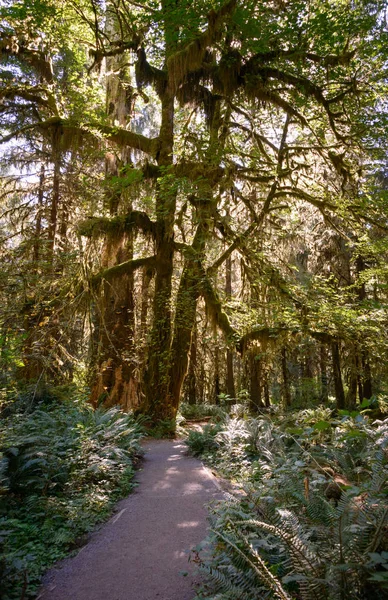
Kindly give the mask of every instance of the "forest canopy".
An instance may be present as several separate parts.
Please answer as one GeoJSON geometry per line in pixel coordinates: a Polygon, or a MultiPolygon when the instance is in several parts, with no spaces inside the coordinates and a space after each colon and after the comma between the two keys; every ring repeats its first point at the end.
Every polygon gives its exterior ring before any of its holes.
{"type": "Polygon", "coordinates": [[[235,398],[247,389],[253,412],[278,404],[287,407],[334,401],[337,409],[348,409],[387,392],[387,168],[386,164],[387,3],[363,1],[230,0],[219,2],[167,0],[149,2],[77,0],[67,2],[3,0],[0,7],[0,87],[1,198],[0,232],[1,280],[0,346],[2,402],[23,388],[34,400],[47,390],[70,384],[89,388],[92,406],[118,406],[173,425],[180,402],[218,402],[220,397],[235,398]]]}

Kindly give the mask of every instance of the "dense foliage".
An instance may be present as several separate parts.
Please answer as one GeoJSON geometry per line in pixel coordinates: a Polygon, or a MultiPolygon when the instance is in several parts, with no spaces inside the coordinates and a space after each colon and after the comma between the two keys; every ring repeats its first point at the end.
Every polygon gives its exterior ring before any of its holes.
{"type": "Polygon", "coordinates": [[[226,475],[250,483],[247,499],[215,514],[219,581],[230,570],[226,594],[251,594],[265,584],[275,595],[300,594],[317,582],[319,595],[366,594],[369,575],[384,579],[385,557],[377,522],[385,499],[375,487],[375,473],[385,472],[384,426],[374,428],[358,413],[388,393],[387,100],[387,0],[69,0],[1,0],[0,5],[0,363],[1,497],[5,580],[29,591],[40,572],[96,520],[130,477],[138,432],[136,425],[112,406],[144,415],[157,435],[174,433],[181,400],[183,416],[201,417],[198,401],[216,405],[206,412],[219,421],[190,436],[191,449],[215,462],[226,475]],[[354,543],[334,547],[342,556],[332,564],[326,559],[332,535],[314,562],[315,580],[305,580],[305,562],[297,567],[298,579],[289,580],[288,532],[278,544],[274,531],[288,531],[291,522],[309,561],[321,532],[377,535],[354,555],[354,543]],[[321,414],[299,413],[275,429],[267,419],[241,420],[241,415],[224,422],[222,414],[237,398],[248,403],[251,416],[264,410],[300,409],[322,404],[321,414]],[[321,500],[325,477],[314,461],[329,463],[349,479],[350,488],[335,507],[321,500]],[[64,385],[89,390],[88,401],[95,411],[77,404],[35,401],[46,391],[64,385]],[[243,583],[241,560],[252,567],[243,583]],[[331,420],[330,408],[348,416],[331,420]],[[41,532],[54,532],[48,547],[41,532]],[[294,501],[285,496],[293,481],[294,501]],[[357,461],[345,467],[344,455],[357,461]],[[35,390],[16,401],[24,389],[35,390]]]}
{"type": "Polygon", "coordinates": [[[86,543],[86,535],[99,522],[108,516],[115,500],[131,491],[135,458],[141,454],[139,443],[141,434],[139,425],[128,415],[116,409],[94,411],[83,402],[59,401],[52,398],[41,402],[31,411],[14,411],[7,416],[3,413],[0,428],[0,592],[2,600],[32,597],[45,570],[70,551],[86,543]]]}
{"type": "Polygon", "coordinates": [[[328,409],[308,409],[287,417],[265,416],[257,419],[225,416],[220,423],[206,425],[203,430],[190,432],[188,439],[189,447],[225,476],[233,479],[240,484],[229,498],[211,509],[210,536],[196,558],[210,584],[197,598],[249,600],[258,597],[289,599],[374,600],[386,598],[388,587],[388,502],[387,493],[388,471],[388,419],[372,422],[367,413],[354,415],[346,414],[333,419],[328,409]]]}
{"type": "Polygon", "coordinates": [[[191,403],[249,389],[253,409],[272,402],[302,406],[310,395],[326,400],[333,393],[339,409],[348,408],[385,389],[387,349],[386,139],[386,2],[382,0],[291,1],[265,0],[146,2],[75,0],[58,5],[51,0],[6,0],[0,6],[0,128],[2,192],[0,199],[0,297],[0,357],[5,385],[23,380],[56,385],[87,378],[92,404],[117,405],[146,413],[154,420],[174,421],[182,395],[191,403]]]}

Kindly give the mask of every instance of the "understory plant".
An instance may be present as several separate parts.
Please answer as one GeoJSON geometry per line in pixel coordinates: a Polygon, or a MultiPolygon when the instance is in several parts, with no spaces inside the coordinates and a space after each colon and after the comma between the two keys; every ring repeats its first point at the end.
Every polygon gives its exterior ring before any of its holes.
{"type": "Polygon", "coordinates": [[[12,414],[1,421],[0,442],[0,598],[8,600],[32,597],[36,591],[42,573],[53,563],[84,543],[86,534],[100,521],[107,517],[114,501],[131,490],[135,459],[141,452],[139,444],[141,429],[133,417],[115,408],[94,411],[89,406],[67,400],[37,407],[32,412],[12,414]]]}
{"type": "Polygon", "coordinates": [[[371,423],[362,414],[331,419],[329,412],[316,418],[311,414],[297,414],[293,420],[279,418],[276,424],[268,419],[226,419],[215,435],[212,454],[208,447],[203,456],[222,472],[243,484],[243,494],[232,496],[212,508],[210,534],[195,556],[201,570],[207,575],[207,583],[197,597],[215,600],[252,600],[256,598],[272,598],[306,600],[381,600],[388,597],[388,499],[387,494],[388,420],[371,423]]]}

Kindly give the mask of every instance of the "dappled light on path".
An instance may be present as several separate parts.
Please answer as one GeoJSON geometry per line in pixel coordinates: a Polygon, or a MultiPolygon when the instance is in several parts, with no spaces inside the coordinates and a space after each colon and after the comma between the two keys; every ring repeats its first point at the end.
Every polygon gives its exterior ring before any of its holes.
{"type": "Polygon", "coordinates": [[[166,440],[149,440],[144,445],[146,454],[142,467],[136,478],[139,485],[134,493],[118,504],[116,513],[102,529],[93,535],[91,541],[75,558],[64,561],[61,569],[54,570],[46,577],[45,586],[40,596],[42,600],[192,600],[198,575],[193,574],[193,565],[189,561],[190,549],[203,540],[206,534],[206,503],[222,496],[213,477],[198,460],[187,456],[187,447],[181,442],[166,440]]]}

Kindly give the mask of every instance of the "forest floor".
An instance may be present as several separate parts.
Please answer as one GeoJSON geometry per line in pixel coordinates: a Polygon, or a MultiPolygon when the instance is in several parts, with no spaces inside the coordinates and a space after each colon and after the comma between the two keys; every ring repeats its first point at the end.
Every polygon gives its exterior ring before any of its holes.
{"type": "Polygon", "coordinates": [[[195,564],[189,561],[190,550],[206,537],[207,502],[224,497],[223,493],[215,477],[198,460],[188,456],[185,444],[179,440],[149,440],[144,444],[145,458],[136,478],[138,486],[133,494],[118,503],[114,516],[90,537],[89,543],[74,557],[63,561],[45,576],[43,587],[38,596],[39,600],[190,600],[195,596],[194,589],[199,582],[199,576],[195,572],[195,564]]]}

